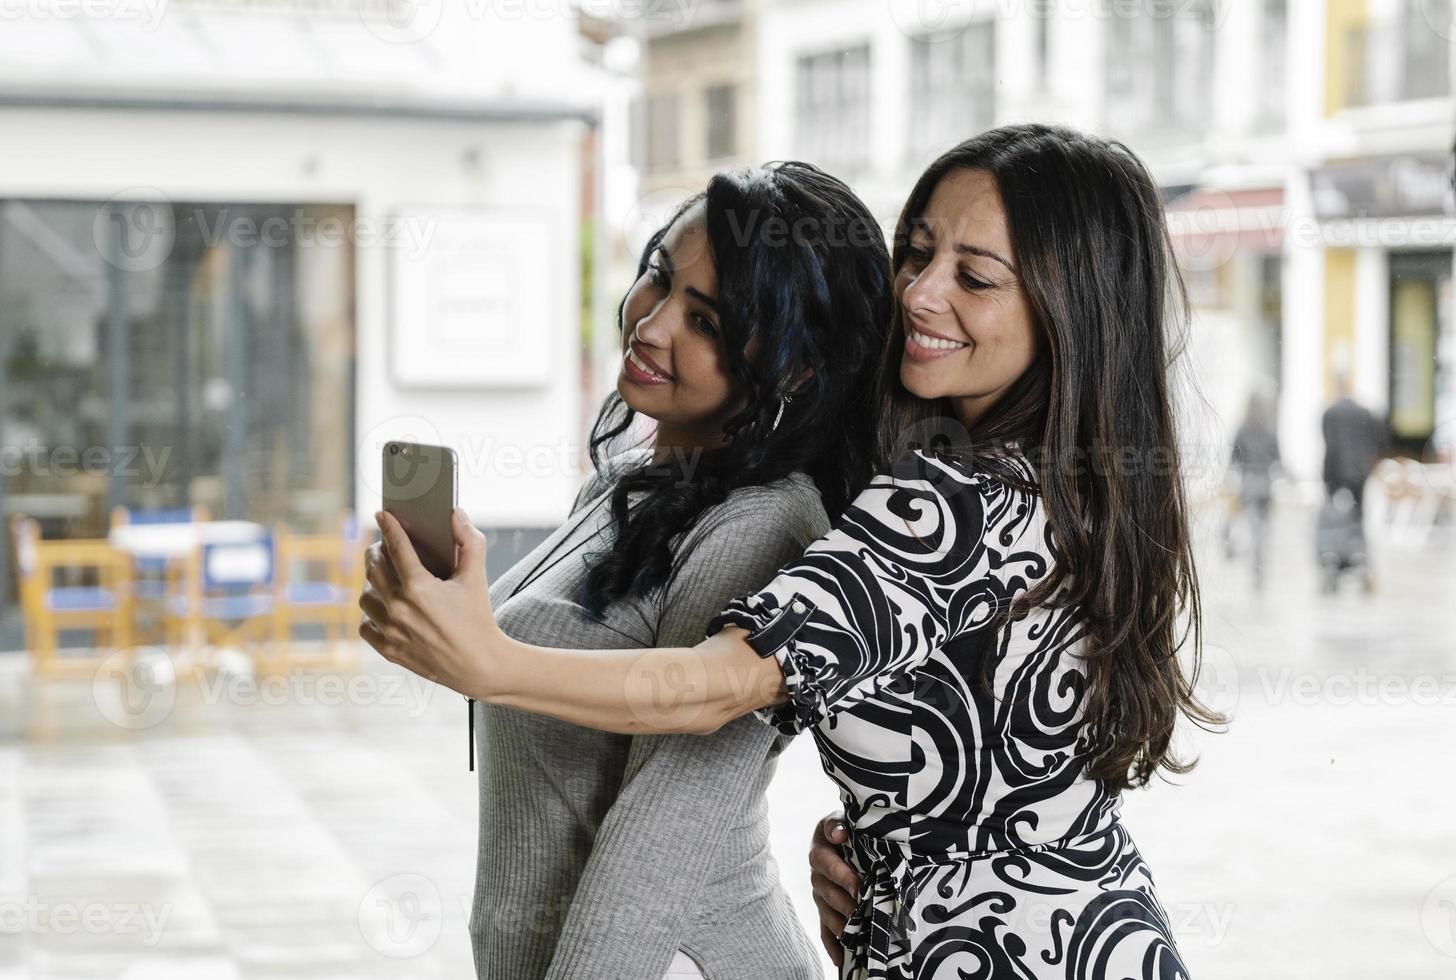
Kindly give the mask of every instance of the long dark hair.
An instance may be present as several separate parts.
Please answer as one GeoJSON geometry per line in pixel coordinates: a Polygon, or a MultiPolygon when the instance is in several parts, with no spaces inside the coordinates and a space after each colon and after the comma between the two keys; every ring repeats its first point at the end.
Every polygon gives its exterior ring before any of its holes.
{"type": "MultiPolygon", "coordinates": [[[[725,423],[722,444],[702,448],[690,463],[674,453],[661,463],[643,462],[616,478],[610,504],[616,536],[611,548],[593,556],[582,590],[582,604],[599,616],[616,599],[645,594],[667,583],[673,568],[673,540],[738,487],[769,484],[799,469],[814,479],[829,517],[836,518],[872,477],[875,468],[873,380],[890,315],[889,257],[879,223],[847,185],[808,163],[788,161],[713,176],[705,191],[688,199],[647,243],[639,259],[638,278],[673,223],[698,202],[705,204],[707,237],[717,273],[720,328],[727,369],[746,397],[744,408],[725,423]],[[755,362],[750,364],[744,350],[755,335],[760,340],[755,362]],[[793,395],[776,429],[781,397],[793,395]],[[805,368],[813,374],[796,385],[805,368]]],[[[631,427],[636,414],[614,391],[602,405],[589,440],[593,466],[601,472],[609,465],[608,452],[631,427]]],[[[623,330],[623,306],[618,307],[617,326],[623,330]]]]}
{"type": "MultiPolygon", "coordinates": [[[[897,275],[905,259],[910,234],[940,179],[956,170],[988,171],[999,189],[1014,253],[1038,332],[1039,357],[963,435],[978,463],[997,474],[1009,474],[1007,443],[1015,443],[1036,468],[1036,484],[1055,540],[1057,569],[1002,615],[1016,616],[1037,605],[1080,605],[1089,630],[1088,685],[1084,707],[1091,746],[1087,774],[1117,789],[1145,784],[1158,769],[1180,774],[1193,767],[1171,754],[1171,738],[1180,713],[1203,727],[1227,721],[1199,701],[1193,690],[1201,654],[1201,605],[1170,392],[1169,367],[1186,339],[1189,320],[1187,294],[1175,262],[1157,184],[1142,162],[1125,145],[1055,125],[1023,124],[988,130],[945,152],[918,179],[899,218],[893,241],[892,268],[897,275]],[[1186,674],[1176,656],[1192,634],[1191,661],[1186,674]]],[[[917,399],[899,383],[905,319],[897,301],[876,387],[882,404],[880,442],[882,457],[893,458],[905,449],[906,436],[953,416],[949,401],[917,399]]]]}

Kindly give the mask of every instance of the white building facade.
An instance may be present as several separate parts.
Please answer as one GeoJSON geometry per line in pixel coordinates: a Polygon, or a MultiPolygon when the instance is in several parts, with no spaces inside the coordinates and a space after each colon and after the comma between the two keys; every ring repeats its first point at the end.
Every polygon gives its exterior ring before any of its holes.
{"type": "Polygon", "coordinates": [[[598,122],[599,69],[584,60],[575,10],[542,5],[210,2],[7,6],[0,41],[0,326],[4,510],[35,515],[57,536],[104,535],[108,508],[206,505],[214,515],[326,528],[343,507],[370,514],[379,504],[379,452],[384,439],[411,438],[454,446],[460,458],[460,502],[481,527],[542,528],[558,522],[581,479],[583,212],[600,198],[589,136],[598,122]],[[115,461],[137,445],[153,455],[122,470],[115,461]]]}

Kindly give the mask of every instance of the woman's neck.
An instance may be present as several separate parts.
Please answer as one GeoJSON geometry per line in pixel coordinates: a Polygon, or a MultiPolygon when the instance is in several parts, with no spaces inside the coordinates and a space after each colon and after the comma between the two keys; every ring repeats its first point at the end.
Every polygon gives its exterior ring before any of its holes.
{"type": "Polygon", "coordinates": [[[660,463],[674,456],[686,457],[695,455],[722,442],[721,433],[716,440],[706,439],[698,434],[658,424],[651,446],[653,464],[660,463]]]}
{"type": "Polygon", "coordinates": [[[960,425],[968,432],[972,431],[974,427],[997,397],[999,392],[995,395],[953,397],[949,399],[951,407],[960,425]]]}

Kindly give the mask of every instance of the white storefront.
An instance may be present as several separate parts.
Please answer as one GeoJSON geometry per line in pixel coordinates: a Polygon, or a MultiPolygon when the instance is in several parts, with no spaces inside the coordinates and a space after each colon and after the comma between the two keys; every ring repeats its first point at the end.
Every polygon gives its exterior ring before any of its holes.
{"type": "MultiPolygon", "coordinates": [[[[314,451],[340,474],[325,496],[368,515],[377,505],[378,444],[385,438],[413,436],[454,446],[460,454],[460,502],[482,527],[541,527],[559,520],[580,479],[583,143],[599,114],[569,5],[422,4],[404,8],[370,0],[6,4],[0,30],[0,219],[9,223],[11,275],[42,260],[59,305],[80,281],[83,299],[164,269],[183,230],[225,253],[285,242],[288,257],[237,267],[237,274],[283,284],[258,302],[326,325],[292,342],[325,366],[309,374],[314,451]],[[55,231],[81,202],[95,213],[94,251],[55,231]],[[331,362],[349,365],[343,383],[329,376],[331,362]],[[192,213],[200,226],[171,226],[192,213]],[[343,248],[308,251],[326,239],[343,248]]],[[[162,315],[96,311],[77,316],[65,337],[46,321],[48,305],[12,281],[11,306],[0,336],[42,365],[63,364],[67,345],[87,347],[64,377],[122,380],[131,397],[107,410],[102,380],[87,397],[113,418],[93,427],[123,439],[147,440],[147,378],[158,374],[146,336],[162,315]],[[129,344],[122,369],[108,362],[129,344]],[[138,428],[116,427],[116,410],[138,428]]],[[[221,482],[217,507],[230,508],[256,485],[248,469],[280,436],[219,436],[220,476],[194,472],[155,500],[99,476],[87,514],[130,493],[132,506],[177,505],[221,482]],[[228,460],[229,447],[245,449],[249,464],[228,460]]],[[[203,377],[162,421],[230,405],[227,381],[203,377]]],[[[200,250],[190,294],[175,298],[181,321],[231,326],[226,310],[210,321],[196,283],[213,274],[200,250]]],[[[231,356],[239,379],[290,366],[245,345],[231,356]]],[[[45,423],[31,405],[5,405],[5,443],[45,423]]],[[[85,494],[60,478],[28,488],[37,507],[85,494]]],[[[210,354],[207,348],[178,362],[183,368],[210,354]]],[[[288,506],[307,510],[307,490],[288,506]]]]}

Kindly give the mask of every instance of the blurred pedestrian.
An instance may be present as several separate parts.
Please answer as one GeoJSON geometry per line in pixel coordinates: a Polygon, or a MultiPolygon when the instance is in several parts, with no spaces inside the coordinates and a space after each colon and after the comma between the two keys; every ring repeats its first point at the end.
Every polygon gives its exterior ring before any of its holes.
{"type": "Polygon", "coordinates": [[[1322,575],[1322,589],[1326,594],[1337,591],[1341,574],[1346,571],[1357,571],[1366,594],[1374,591],[1363,524],[1363,499],[1366,482],[1388,443],[1384,423],[1352,397],[1348,372],[1342,368],[1335,375],[1337,398],[1324,412],[1322,422],[1325,450],[1323,473],[1326,495],[1317,523],[1317,547],[1322,575]]]}
{"type": "Polygon", "coordinates": [[[1236,534],[1245,542],[1252,561],[1253,583],[1256,591],[1262,591],[1265,581],[1269,513],[1272,499],[1272,487],[1281,458],[1274,418],[1274,398],[1264,390],[1256,390],[1250,395],[1243,420],[1235,434],[1228,467],[1238,480],[1236,510],[1225,533],[1231,553],[1236,534]]]}

